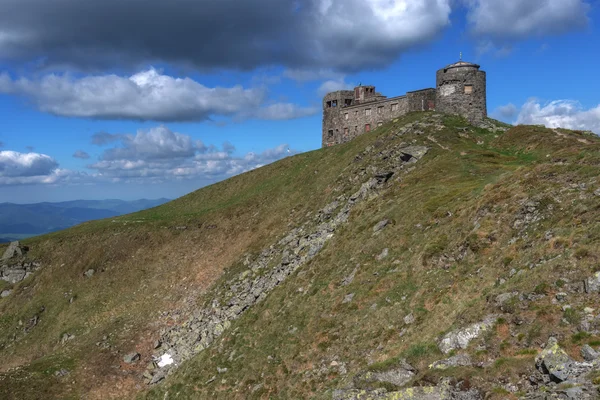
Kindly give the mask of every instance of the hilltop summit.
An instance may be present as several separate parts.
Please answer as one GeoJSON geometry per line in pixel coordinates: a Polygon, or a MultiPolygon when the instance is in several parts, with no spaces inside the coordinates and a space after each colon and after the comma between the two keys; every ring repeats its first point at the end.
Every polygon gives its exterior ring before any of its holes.
{"type": "Polygon", "coordinates": [[[530,126],[512,127],[487,119],[475,126],[462,117],[432,112],[408,113],[346,143],[291,157],[200,190],[154,209],[94,222],[23,241],[30,249],[23,261],[40,267],[18,283],[3,282],[0,288],[11,292],[0,300],[1,325],[0,353],[4,362],[0,375],[0,398],[13,399],[63,398],[314,399],[593,399],[598,397],[600,336],[599,209],[600,139],[581,132],[530,126]]]}

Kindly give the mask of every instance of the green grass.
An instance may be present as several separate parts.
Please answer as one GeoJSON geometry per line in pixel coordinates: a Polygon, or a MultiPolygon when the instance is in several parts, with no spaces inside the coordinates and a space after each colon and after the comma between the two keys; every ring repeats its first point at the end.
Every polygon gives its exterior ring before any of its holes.
{"type": "MultiPolygon", "coordinates": [[[[508,306],[510,314],[483,338],[487,349],[476,356],[495,360],[488,369],[456,369],[451,372],[466,377],[476,373],[478,385],[491,394],[496,376],[517,377],[533,368],[534,349],[545,343],[550,331],[572,337],[568,326],[559,325],[564,313],[550,302],[559,280],[580,281],[593,272],[600,234],[596,222],[600,213],[594,197],[582,197],[578,190],[565,190],[572,182],[593,184],[599,161],[598,144],[584,145],[574,137],[558,138],[551,130],[520,126],[500,134],[473,127],[460,118],[442,117],[444,129],[422,128],[426,134],[411,132],[399,137],[396,133],[405,123],[426,121],[435,114],[414,113],[343,145],[301,154],[210,186],[154,209],[111,219],[86,223],[68,230],[26,240],[32,256],[42,259],[45,268],[14,288],[13,296],[0,301],[0,355],[11,365],[33,366],[47,361],[46,371],[61,363],[47,360],[73,360],[68,380],[60,381],[39,371],[26,375],[5,372],[0,387],[19,380],[14,396],[36,398],[33,389],[46,382],[51,397],[92,394],[101,398],[329,399],[332,390],[352,384],[353,377],[363,371],[387,370],[404,357],[419,370],[417,385],[444,376],[442,372],[427,372],[429,364],[445,357],[435,345],[441,334],[499,312],[491,298],[508,291],[546,295],[530,304],[515,300],[508,306]],[[409,171],[396,174],[379,196],[354,207],[348,223],[339,229],[318,255],[280,285],[266,299],[246,312],[209,348],[188,361],[162,384],[148,389],[138,379],[153,350],[152,345],[162,327],[182,323],[194,306],[210,303],[211,289],[245,270],[244,258],[250,259],[340,195],[349,195],[387,163],[378,154],[400,143],[429,146],[430,152],[409,171]],[[511,228],[524,200],[537,198],[543,218],[518,230],[511,228]],[[137,350],[145,361],[127,371],[120,366],[122,354],[137,350]],[[45,306],[39,325],[25,335],[22,325],[45,306]],[[372,227],[384,217],[395,222],[373,236],[372,227]],[[499,278],[507,278],[511,267],[525,272],[497,287],[499,278]],[[352,284],[343,287],[340,282],[359,265],[352,284]],[[58,342],[64,332],[76,337],[63,346],[58,342]],[[379,262],[375,257],[388,247],[390,256],[379,262]],[[82,275],[90,267],[97,271],[91,280],[82,275]],[[111,348],[96,346],[106,335],[111,348]],[[552,242],[543,238],[548,229],[555,233],[552,242]],[[405,325],[404,317],[411,313],[417,320],[405,325]],[[348,293],[355,293],[351,303],[341,304],[348,293]],[[587,248],[587,256],[575,255],[577,248],[587,248]],[[512,322],[518,317],[529,322],[516,326],[512,322]],[[530,269],[526,266],[561,257],[530,269]],[[118,396],[108,389],[121,384],[118,396]],[[566,258],[574,261],[565,273],[566,258]],[[222,375],[215,372],[224,366],[229,370],[222,375]],[[183,315],[165,312],[183,309],[183,315]],[[554,158],[568,161],[559,165],[554,158]]],[[[468,349],[474,356],[481,342],[475,341],[468,349]]],[[[568,299],[578,310],[580,298],[568,299]]]]}

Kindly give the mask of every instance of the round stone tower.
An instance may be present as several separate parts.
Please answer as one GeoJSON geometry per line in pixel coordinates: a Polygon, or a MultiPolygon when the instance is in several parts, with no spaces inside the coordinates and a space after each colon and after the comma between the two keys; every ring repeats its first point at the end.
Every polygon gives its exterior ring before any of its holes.
{"type": "Polygon", "coordinates": [[[436,78],[436,110],[444,113],[461,115],[472,123],[478,123],[487,117],[486,90],[486,73],[480,70],[480,65],[467,62],[462,60],[437,71],[436,78]]]}

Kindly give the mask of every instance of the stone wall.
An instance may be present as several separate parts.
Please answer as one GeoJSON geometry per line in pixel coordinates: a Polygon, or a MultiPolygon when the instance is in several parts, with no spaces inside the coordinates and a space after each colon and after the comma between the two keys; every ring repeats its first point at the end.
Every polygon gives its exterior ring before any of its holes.
{"type": "Polygon", "coordinates": [[[407,93],[408,105],[408,111],[412,112],[415,111],[428,111],[436,109],[435,103],[436,99],[436,90],[432,88],[427,88],[429,89],[424,89],[407,93]]]}
{"type": "Polygon", "coordinates": [[[436,80],[436,89],[432,88],[409,92],[404,96],[388,98],[376,92],[374,86],[358,86],[353,91],[347,90],[333,92],[326,95],[323,101],[322,145],[324,147],[346,142],[389,121],[402,116],[409,112],[434,110],[444,113],[463,116],[473,124],[480,125],[487,116],[486,91],[486,73],[480,70],[480,65],[460,61],[437,71],[436,80]]]}
{"type": "Polygon", "coordinates": [[[436,110],[444,113],[451,114],[460,115],[464,117],[472,123],[478,123],[487,117],[486,92],[486,72],[479,70],[479,66],[470,66],[447,68],[441,69],[437,71],[436,80],[437,87],[436,104],[436,110]]]}
{"type": "Polygon", "coordinates": [[[407,95],[391,98],[384,98],[378,101],[368,102],[363,104],[348,106],[340,106],[338,101],[338,107],[324,108],[323,121],[322,143],[323,147],[346,142],[364,133],[376,128],[384,123],[406,114],[409,110],[409,104],[407,95]]]}

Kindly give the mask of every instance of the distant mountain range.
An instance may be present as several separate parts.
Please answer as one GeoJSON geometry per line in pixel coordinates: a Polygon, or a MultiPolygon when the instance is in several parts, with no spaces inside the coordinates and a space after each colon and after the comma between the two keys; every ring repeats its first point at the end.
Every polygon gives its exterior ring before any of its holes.
{"type": "Polygon", "coordinates": [[[0,243],[11,241],[64,229],[86,221],[113,217],[155,207],[171,200],[162,198],[153,200],[145,199],[126,201],[113,199],[107,200],[78,200],[52,203],[48,202],[26,204],[0,203],[0,243]]]}

